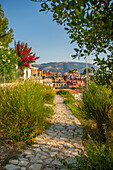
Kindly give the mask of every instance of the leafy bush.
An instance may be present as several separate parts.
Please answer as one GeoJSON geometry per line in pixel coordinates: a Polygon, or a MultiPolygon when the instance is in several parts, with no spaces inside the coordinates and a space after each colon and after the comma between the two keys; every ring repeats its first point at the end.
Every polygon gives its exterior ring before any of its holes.
{"type": "Polygon", "coordinates": [[[83,93],[82,99],[83,103],[83,110],[85,111],[88,118],[94,120],[96,122],[100,135],[101,139],[105,140],[106,139],[105,134],[104,124],[106,126],[106,130],[107,130],[110,124],[109,115],[108,115],[111,109],[113,100],[112,96],[112,92],[111,89],[110,89],[105,86],[99,86],[94,83],[94,82],[89,85],[88,89],[86,89],[83,93]]]}
{"type": "Polygon", "coordinates": [[[3,83],[15,81],[16,79],[20,77],[20,70],[19,72],[16,68],[17,63],[18,64],[19,59],[17,55],[16,55],[14,50],[12,49],[9,50],[2,47],[1,49],[0,47],[0,83],[1,83],[5,82],[3,83]]]}
{"type": "Polygon", "coordinates": [[[57,93],[57,94],[62,96],[66,98],[69,98],[74,99],[74,95],[73,97],[70,92],[65,90],[59,90],[57,93]]]}
{"type": "Polygon", "coordinates": [[[64,102],[66,105],[71,104],[74,102],[74,99],[72,98],[68,99],[65,99],[64,102]]]}
{"type": "Polygon", "coordinates": [[[69,95],[69,91],[61,90],[60,89],[57,93],[57,94],[62,95],[69,95]]]}
{"type": "MultiPolygon", "coordinates": [[[[106,143],[98,142],[100,143],[97,142],[99,137],[100,137],[100,133],[97,133],[96,126],[95,128],[96,121],[94,116],[90,112],[86,112],[88,108],[87,107],[92,108],[91,111],[96,108],[100,108],[101,106],[103,110],[104,103],[107,100],[108,104],[112,102],[112,95],[111,90],[106,88],[106,86],[103,87],[99,86],[94,85],[96,84],[92,84],[88,87],[90,88],[84,92],[83,96],[83,98],[86,93],[87,95],[85,99],[84,97],[84,101],[86,98],[86,102],[88,102],[88,107],[87,105],[83,106],[87,108],[82,108],[84,103],[83,103],[80,101],[75,101],[74,99],[72,100],[71,94],[68,96],[62,95],[64,98],[64,102],[71,110],[74,115],[79,119],[82,124],[83,128],[83,143],[85,147],[85,152],[81,153],[80,155],[75,157],[76,162],[77,160],[76,169],[74,165],[73,167],[73,164],[66,164],[68,163],[64,160],[60,160],[62,163],[68,167],[68,169],[73,170],[73,169],[80,170],[86,169],[87,170],[112,170],[113,164],[113,145],[112,138],[107,137],[106,143]],[[97,107],[94,105],[97,104],[98,102],[98,104],[97,107]],[[107,95],[107,99],[104,98],[106,98],[107,95]],[[91,103],[94,102],[93,104],[91,103]],[[98,105],[102,104],[99,106],[98,105]],[[101,91],[102,89],[102,93],[101,91]],[[90,90],[90,94],[89,92],[90,90]]],[[[105,107],[109,106],[109,111],[107,114],[107,116],[110,116],[113,117],[113,111],[111,111],[110,113],[110,107],[112,107],[108,105],[105,107]]],[[[111,122],[108,122],[109,121],[109,117],[108,117],[108,121],[106,119],[103,124],[106,124],[107,127],[111,122]]],[[[110,132],[108,131],[107,131],[108,133],[110,132]]]]}
{"type": "Polygon", "coordinates": [[[108,148],[106,145],[101,145],[96,142],[94,142],[94,141],[90,139],[90,143],[89,141],[88,144],[86,140],[85,145],[87,149],[87,153],[85,154],[81,153],[79,157],[76,157],[77,161],[77,168],[75,169],[80,170],[84,170],[82,169],[91,170],[112,170],[113,168],[113,147],[111,146],[109,146],[109,151],[108,148]]]}
{"type": "Polygon", "coordinates": [[[35,137],[37,133],[41,133],[44,129],[46,125],[45,121],[48,116],[53,112],[50,108],[43,106],[45,105],[43,104],[48,102],[48,100],[47,95],[49,98],[49,103],[50,101],[52,103],[54,97],[54,93],[52,89],[50,87],[44,86],[40,84],[32,82],[33,81],[29,82],[28,81],[23,84],[19,84],[15,87],[11,88],[0,89],[0,129],[3,135],[4,133],[5,137],[7,137],[12,139],[21,140],[28,142],[34,137],[35,137]]]}
{"type": "Polygon", "coordinates": [[[46,87],[44,95],[44,102],[50,103],[53,102],[53,101],[55,94],[52,90],[53,89],[49,86],[44,86],[46,87]]]}

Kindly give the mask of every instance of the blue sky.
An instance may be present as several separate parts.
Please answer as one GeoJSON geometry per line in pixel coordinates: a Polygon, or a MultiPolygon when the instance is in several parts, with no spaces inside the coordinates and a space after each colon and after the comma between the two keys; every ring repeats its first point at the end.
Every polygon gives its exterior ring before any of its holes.
{"type": "MultiPolygon", "coordinates": [[[[38,3],[33,2],[29,0],[0,0],[0,4],[1,4],[7,18],[8,18],[9,24],[9,28],[13,27],[14,33],[14,38],[16,41],[27,42],[29,47],[33,47],[32,48],[33,53],[36,53],[36,56],[40,56],[40,59],[37,60],[37,63],[58,62],[63,61],[74,61],[85,62],[83,58],[79,59],[81,60],[76,59],[72,60],[72,59],[71,55],[75,54],[73,49],[78,46],[77,45],[76,43],[72,44],[70,44],[70,40],[67,33],[66,32],[63,27],[52,21],[52,15],[49,13],[45,14],[44,12],[39,12],[40,6],[40,4],[38,3]]],[[[88,56],[88,62],[92,63],[93,61],[92,57],[88,56]]],[[[14,48],[14,42],[9,45],[14,48]]]]}

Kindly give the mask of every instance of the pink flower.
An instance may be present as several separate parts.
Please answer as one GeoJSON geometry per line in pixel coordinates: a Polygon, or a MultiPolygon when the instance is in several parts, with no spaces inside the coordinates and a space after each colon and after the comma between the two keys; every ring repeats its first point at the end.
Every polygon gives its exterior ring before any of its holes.
{"type": "Polygon", "coordinates": [[[30,64],[26,62],[24,65],[28,67],[29,68],[30,68],[30,64]]]}
{"type": "Polygon", "coordinates": [[[30,65],[29,62],[27,67],[30,68],[30,65]]]}
{"type": "Polygon", "coordinates": [[[27,52],[30,54],[31,48],[29,48],[27,52]]]}
{"type": "Polygon", "coordinates": [[[40,58],[41,57],[38,57],[34,58],[34,60],[36,60],[40,58]]]}
{"type": "Polygon", "coordinates": [[[34,61],[40,58],[38,57],[36,57],[35,54],[34,55],[32,51],[31,53],[31,49],[33,48],[29,48],[27,42],[26,44],[22,43],[21,44],[19,40],[16,45],[16,41],[15,44],[15,52],[20,58],[21,68],[23,66],[24,67],[25,66],[29,68],[30,68],[30,63],[36,62],[34,61]]]}
{"type": "Polygon", "coordinates": [[[34,53],[32,52],[30,53],[28,54],[31,55],[34,53]]]}
{"type": "Polygon", "coordinates": [[[33,54],[32,59],[35,57],[35,54],[33,54]]]}
{"type": "Polygon", "coordinates": [[[20,54],[21,58],[23,54],[22,50],[21,49],[20,54]]]}
{"type": "Polygon", "coordinates": [[[21,64],[24,60],[22,57],[20,60],[21,64]]]}
{"type": "Polygon", "coordinates": [[[25,54],[24,59],[28,62],[29,61],[29,57],[25,54]]]}

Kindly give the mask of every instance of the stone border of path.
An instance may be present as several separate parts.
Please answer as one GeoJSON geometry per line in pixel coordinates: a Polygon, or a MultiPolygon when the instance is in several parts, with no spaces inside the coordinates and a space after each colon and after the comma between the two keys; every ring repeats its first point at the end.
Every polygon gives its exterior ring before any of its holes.
{"type": "Polygon", "coordinates": [[[53,170],[57,169],[62,170],[67,170],[67,166],[66,168],[57,158],[58,157],[61,159],[65,159],[65,161],[69,164],[74,164],[76,167],[76,161],[75,156],[77,156],[79,151],[81,153],[84,148],[82,144],[83,129],[82,128],[81,124],[78,119],[74,116],[70,110],[63,102],[63,98],[60,96],[56,95],[54,100],[55,106],[53,106],[54,112],[53,118],[52,118],[50,122],[51,126],[46,129],[45,133],[35,138],[35,144],[31,146],[26,150],[25,150],[20,154],[18,155],[18,159],[13,159],[9,160],[9,164],[7,164],[4,168],[4,169],[9,170],[53,170]]]}

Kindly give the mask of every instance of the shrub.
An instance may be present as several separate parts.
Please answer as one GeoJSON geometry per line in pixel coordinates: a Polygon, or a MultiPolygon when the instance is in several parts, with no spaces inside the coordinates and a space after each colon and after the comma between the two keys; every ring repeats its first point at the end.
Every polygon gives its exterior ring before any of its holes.
{"type": "Polygon", "coordinates": [[[108,115],[111,109],[113,100],[112,96],[112,92],[111,89],[110,89],[105,86],[100,86],[96,85],[94,82],[89,85],[88,89],[86,89],[83,93],[82,99],[83,101],[83,110],[85,111],[88,118],[94,120],[96,122],[100,135],[100,136],[102,140],[106,140],[105,133],[104,125],[106,126],[106,130],[108,129],[110,122],[109,117],[108,115]]]}
{"type": "Polygon", "coordinates": [[[56,94],[63,95],[69,95],[69,92],[64,90],[60,90],[56,92],[58,93],[56,94]]]}
{"type": "Polygon", "coordinates": [[[94,141],[90,139],[90,142],[85,142],[85,145],[87,149],[87,154],[83,154],[83,153],[78,157],[76,157],[77,161],[77,168],[75,169],[80,170],[84,170],[82,169],[91,170],[112,170],[113,168],[113,149],[111,145],[109,148],[109,152],[108,149],[106,146],[107,145],[101,145],[96,142],[94,142],[94,141]]]}
{"type": "Polygon", "coordinates": [[[8,82],[6,83],[12,82],[19,78],[20,76],[20,70],[19,72],[16,68],[17,63],[18,64],[19,59],[17,55],[16,55],[14,50],[12,49],[9,50],[5,48],[0,48],[0,83],[4,83],[8,82]]]}
{"type": "Polygon", "coordinates": [[[66,105],[71,104],[75,102],[73,98],[68,98],[70,99],[65,99],[64,102],[66,105]]]}
{"type": "Polygon", "coordinates": [[[74,99],[74,95],[73,97],[70,92],[65,90],[59,90],[57,93],[57,94],[69,99],[74,99]]]}
{"type": "Polygon", "coordinates": [[[53,101],[55,94],[50,86],[45,86],[46,88],[45,87],[45,92],[43,98],[44,98],[44,102],[50,103],[53,102],[53,101]]]}
{"type": "Polygon", "coordinates": [[[46,124],[45,123],[46,118],[49,117],[49,111],[47,111],[50,109],[50,114],[51,113],[53,113],[51,109],[46,107],[45,108],[44,103],[48,102],[47,95],[49,98],[49,102],[50,100],[51,104],[54,96],[54,93],[50,87],[47,87],[37,83],[27,81],[23,84],[19,84],[15,87],[11,88],[0,89],[0,126],[1,132],[3,132],[5,136],[12,139],[28,141],[29,142],[33,136],[36,136],[36,134],[42,132],[44,129],[46,124]]]}
{"type": "Polygon", "coordinates": [[[101,139],[99,143],[97,142],[100,135],[102,140],[103,138],[103,134],[101,137],[101,133],[97,133],[96,124],[102,122],[101,119],[103,120],[102,127],[104,130],[104,135],[106,129],[109,134],[109,130],[113,131],[111,129],[107,129],[107,128],[110,124],[111,123],[109,119],[111,118],[112,120],[113,116],[113,110],[110,110],[112,106],[112,94],[111,89],[106,88],[106,86],[97,86],[96,84],[92,83],[91,83],[88,90],[85,90],[82,97],[84,101],[76,101],[72,99],[71,94],[69,95],[62,95],[64,98],[64,102],[71,110],[75,116],[79,119],[82,124],[83,128],[83,143],[85,147],[86,151],[87,152],[82,152],[80,155],[75,157],[75,160],[77,160],[76,168],[73,164],[67,164],[66,160],[60,160],[62,163],[68,167],[68,169],[73,170],[73,169],[80,170],[86,169],[87,170],[112,170],[113,164],[113,145],[112,138],[109,138],[109,136],[106,136],[106,143],[101,142],[101,139]],[[96,121],[96,118],[98,118],[98,121],[96,121]],[[105,110],[104,106],[105,107],[107,108],[105,110]],[[103,112],[103,117],[102,115],[103,112]]]}

